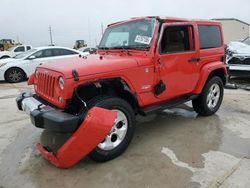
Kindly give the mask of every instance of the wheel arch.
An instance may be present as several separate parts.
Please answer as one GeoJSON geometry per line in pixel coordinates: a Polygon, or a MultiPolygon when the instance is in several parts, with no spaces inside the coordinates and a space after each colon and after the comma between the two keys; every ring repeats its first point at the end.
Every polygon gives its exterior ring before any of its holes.
{"type": "Polygon", "coordinates": [[[139,111],[139,105],[138,100],[136,95],[129,86],[126,81],[119,77],[114,78],[102,79],[101,79],[97,81],[89,82],[78,86],[73,95],[73,98],[79,98],[79,97],[85,102],[87,102],[93,98],[99,95],[107,95],[121,98],[128,102],[132,107],[137,114],[139,111]]]}
{"type": "Polygon", "coordinates": [[[0,57],[0,59],[9,58],[11,57],[8,55],[4,55],[0,57]]]}
{"type": "Polygon", "coordinates": [[[194,91],[192,92],[195,94],[200,94],[202,91],[205,85],[209,79],[215,76],[217,76],[221,78],[223,82],[224,86],[225,84],[226,86],[227,80],[228,75],[226,67],[222,62],[213,62],[215,63],[211,63],[204,65],[202,69],[201,70],[200,77],[197,85],[194,91]]]}
{"type": "Polygon", "coordinates": [[[8,70],[9,72],[9,70],[14,68],[19,69],[24,72],[26,80],[28,78],[27,73],[25,72],[26,71],[21,68],[22,67],[14,66],[12,67],[7,68],[5,72],[4,73],[4,77],[6,80],[6,74],[8,70]]]}

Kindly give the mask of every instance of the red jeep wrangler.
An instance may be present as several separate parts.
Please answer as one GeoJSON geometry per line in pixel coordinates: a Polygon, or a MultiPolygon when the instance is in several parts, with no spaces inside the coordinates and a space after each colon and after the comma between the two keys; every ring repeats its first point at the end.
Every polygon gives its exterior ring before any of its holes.
{"type": "Polygon", "coordinates": [[[60,168],[68,168],[88,154],[93,159],[97,161],[108,161],[120,155],[127,147],[132,139],[135,128],[135,118],[136,114],[147,115],[192,100],[194,110],[201,116],[208,116],[214,114],[220,107],[223,97],[223,87],[227,80],[227,72],[225,64],[223,35],[220,23],[214,21],[190,20],[173,18],[143,17],[120,22],[109,25],[104,34],[100,43],[98,51],[94,54],[68,59],[39,66],[27,83],[34,85],[35,94],[23,93],[16,99],[18,108],[27,112],[30,116],[32,123],[37,127],[57,132],[72,133],[72,135],[56,153],[46,146],[36,145],[44,157],[60,168]]]}

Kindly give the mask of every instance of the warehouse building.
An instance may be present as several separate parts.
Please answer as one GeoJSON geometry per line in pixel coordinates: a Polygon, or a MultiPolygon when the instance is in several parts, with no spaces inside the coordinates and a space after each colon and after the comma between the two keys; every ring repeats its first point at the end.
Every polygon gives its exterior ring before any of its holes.
{"type": "Polygon", "coordinates": [[[249,36],[249,28],[250,24],[245,22],[238,19],[232,18],[220,18],[216,19],[213,19],[222,23],[222,25],[224,33],[225,43],[227,44],[231,42],[232,41],[238,41],[244,39],[249,36]]]}

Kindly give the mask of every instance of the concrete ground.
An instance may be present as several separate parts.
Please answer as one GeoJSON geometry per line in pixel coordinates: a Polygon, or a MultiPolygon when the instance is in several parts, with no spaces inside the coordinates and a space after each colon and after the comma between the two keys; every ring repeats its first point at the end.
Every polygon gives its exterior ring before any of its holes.
{"type": "Polygon", "coordinates": [[[44,141],[51,140],[52,144],[56,144],[57,139],[51,139],[49,134],[31,125],[29,118],[26,114],[17,110],[15,103],[15,96],[22,90],[29,89],[25,83],[15,84],[0,83],[0,187],[23,187],[27,188],[32,187],[99,187],[108,188],[125,187],[143,187],[147,188],[164,187],[226,187],[241,187],[246,188],[250,187],[250,93],[241,89],[235,90],[225,90],[225,97],[221,108],[216,115],[209,117],[197,117],[197,114],[191,108],[189,103],[177,108],[172,109],[147,117],[138,117],[138,123],[134,138],[129,147],[123,155],[112,161],[104,163],[97,163],[87,158],[83,159],[80,163],[68,170],[62,170],[54,167],[41,156],[34,146],[35,143],[40,142],[40,135],[44,141]]]}

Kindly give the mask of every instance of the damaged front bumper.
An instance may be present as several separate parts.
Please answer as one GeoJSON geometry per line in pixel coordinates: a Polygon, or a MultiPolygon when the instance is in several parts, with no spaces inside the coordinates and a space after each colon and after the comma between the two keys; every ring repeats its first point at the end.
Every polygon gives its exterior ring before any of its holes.
{"type": "Polygon", "coordinates": [[[39,128],[43,128],[49,130],[68,133],[73,133],[71,137],[62,145],[56,153],[52,151],[48,148],[38,143],[36,146],[45,158],[57,167],[62,168],[69,168],[75,164],[83,158],[88,154],[107,136],[114,124],[117,114],[115,111],[109,110],[97,107],[92,108],[86,113],[85,118],[81,123],[81,117],[72,115],[56,109],[44,104],[38,100],[37,100],[35,95],[30,94],[26,93],[23,93],[16,98],[17,108],[23,111],[30,115],[31,120],[32,124],[39,128]]]}

